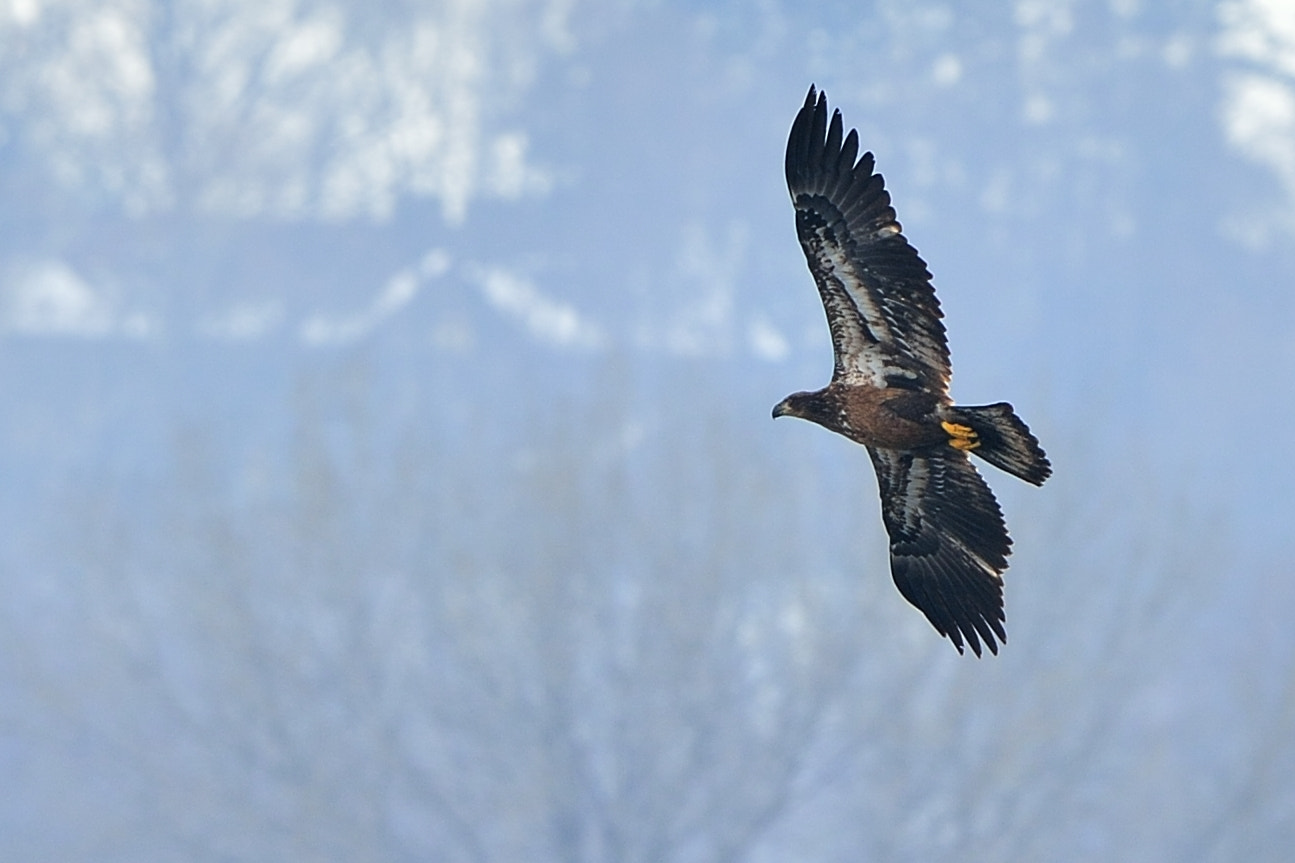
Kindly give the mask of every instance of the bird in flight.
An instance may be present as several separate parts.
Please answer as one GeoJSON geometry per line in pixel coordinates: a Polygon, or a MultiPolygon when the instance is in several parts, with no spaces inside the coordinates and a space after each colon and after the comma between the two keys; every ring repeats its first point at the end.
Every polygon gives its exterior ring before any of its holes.
{"type": "Polygon", "coordinates": [[[901,594],[963,653],[965,643],[980,657],[982,643],[994,654],[1005,640],[1002,581],[1011,542],[996,498],[971,461],[971,454],[1028,482],[1041,486],[1052,468],[1038,442],[1008,403],[955,407],[948,393],[951,367],[942,315],[926,264],[905,237],[870,151],[860,158],[857,131],[844,135],[839,109],[828,118],[827,98],[812,87],[791,128],[785,159],[786,180],[795,209],[799,239],[824,306],[834,348],[834,372],[825,389],[792,394],[773,408],[773,417],[791,416],[809,420],[867,447],[878,478],[884,524],[889,535],[892,576],[901,594]]]}

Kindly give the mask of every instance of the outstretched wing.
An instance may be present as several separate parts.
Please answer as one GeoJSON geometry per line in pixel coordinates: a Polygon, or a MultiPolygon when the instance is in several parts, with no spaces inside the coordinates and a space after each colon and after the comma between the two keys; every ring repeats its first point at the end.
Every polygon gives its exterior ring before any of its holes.
{"type": "Polygon", "coordinates": [[[843,139],[841,113],[834,111],[829,125],[826,98],[811,86],[805,103],[793,123],[786,152],[785,173],[796,213],[798,235],[825,307],[835,349],[835,379],[849,379],[877,386],[897,386],[946,393],[951,364],[940,310],[925,263],[903,235],[881,175],[875,173],[871,152],[856,161],[859,137],[854,129],[843,139]]]}
{"type": "Polygon", "coordinates": [[[1001,573],[1006,569],[1011,543],[1000,509],[992,493],[965,453],[942,446],[913,452],[868,447],[878,477],[884,522],[889,535],[892,576],[903,597],[923,612],[934,627],[962,652],[964,638],[976,655],[981,655],[981,641],[996,655],[998,641],[1005,642],[1001,573]]]}

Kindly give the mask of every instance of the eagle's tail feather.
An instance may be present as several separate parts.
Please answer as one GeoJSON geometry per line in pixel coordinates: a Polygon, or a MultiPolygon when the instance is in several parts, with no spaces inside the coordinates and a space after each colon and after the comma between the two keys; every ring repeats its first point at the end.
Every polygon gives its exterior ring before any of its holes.
{"type": "Polygon", "coordinates": [[[1014,412],[1010,404],[1004,402],[983,406],[957,406],[949,410],[951,420],[974,431],[974,438],[969,442],[964,438],[955,437],[952,443],[979,456],[991,464],[1032,484],[1040,485],[1051,475],[1051,465],[1038,441],[1025,424],[1014,412]]]}

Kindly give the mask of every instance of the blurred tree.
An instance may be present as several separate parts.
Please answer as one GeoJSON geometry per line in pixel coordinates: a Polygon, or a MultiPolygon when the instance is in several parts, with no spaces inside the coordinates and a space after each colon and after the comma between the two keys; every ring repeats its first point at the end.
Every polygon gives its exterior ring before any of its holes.
{"type": "MultiPolygon", "coordinates": [[[[285,472],[268,452],[233,457],[207,432],[179,434],[169,469],[139,487],[78,494],[51,545],[58,595],[75,599],[44,622],[15,620],[6,637],[27,655],[23,709],[12,712],[42,751],[45,803],[65,798],[80,816],[73,838],[32,834],[33,849],[57,847],[65,859],[102,859],[105,848],[131,859],[560,860],[610,861],[1083,858],[1125,846],[1155,856],[1184,821],[1160,818],[1148,829],[1142,806],[1196,798],[1167,788],[1182,767],[1149,745],[1135,708],[1162,676],[1185,605],[1206,588],[1210,546],[1180,540],[1189,517],[1164,505],[1134,526],[1113,521],[1101,476],[1064,472],[1029,513],[1004,489],[1021,550],[1009,577],[1011,643],[1002,657],[977,663],[956,655],[891,590],[867,464],[849,448],[747,434],[719,414],[666,413],[663,401],[607,384],[586,402],[475,405],[467,425],[486,431],[482,411],[512,434],[459,449],[435,421],[384,429],[364,364],[303,383],[285,472]],[[125,494],[143,496],[143,506],[119,507],[125,494]]],[[[699,404],[715,387],[699,369],[664,404],[699,404]]]]}

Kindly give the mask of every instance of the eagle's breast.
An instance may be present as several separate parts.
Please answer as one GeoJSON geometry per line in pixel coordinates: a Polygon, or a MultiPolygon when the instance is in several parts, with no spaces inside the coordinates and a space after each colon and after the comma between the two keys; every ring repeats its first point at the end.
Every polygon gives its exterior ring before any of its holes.
{"type": "Polygon", "coordinates": [[[908,450],[943,442],[947,439],[934,412],[939,400],[929,393],[890,388],[881,388],[864,385],[834,385],[839,387],[838,397],[842,408],[846,436],[866,446],[900,450],[908,450]]]}

